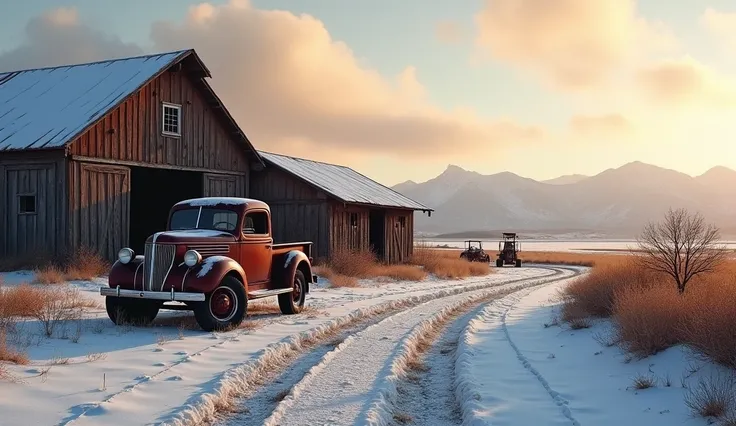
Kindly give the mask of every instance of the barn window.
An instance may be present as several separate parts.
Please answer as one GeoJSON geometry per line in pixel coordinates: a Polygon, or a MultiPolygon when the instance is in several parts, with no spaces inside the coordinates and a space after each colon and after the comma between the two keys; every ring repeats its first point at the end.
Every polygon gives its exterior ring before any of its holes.
{"type": "Polygon", "coordinates": [[[36,214],[36,195],[27,194],[25,195],[19,195],[19,214],[36,214]]]}
{"type": "Polygon", "coordinates": [[[181,136],[181,106],[179,105],[167,103],[163,103],[163,123],[162,134],[169,136],[181,136]]]}
{"type": "Polygon", "coordinates": [[[406,226],[406,217],[402,216],[400,217],[399,218],[399,222],[400,228],[405,228],[406,226]]]}
{"type": "Polygon", "coordinates": [[[358,214],[356,213],[350,213],[350,226],[356,228],[358,225],[358,214]]]}
{"type": "Polygon", "coordinates": [[[243,228],[243,233],[251,235],[253,234],[258,235],[269,235],[269,225],[268,214],[265,212],[253,212],[247,214],[244,221],[243,228]]]}

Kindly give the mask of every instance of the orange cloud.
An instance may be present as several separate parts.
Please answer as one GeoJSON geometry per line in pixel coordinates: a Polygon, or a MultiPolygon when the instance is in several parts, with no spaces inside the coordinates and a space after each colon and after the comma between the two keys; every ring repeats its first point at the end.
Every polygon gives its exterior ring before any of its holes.
{"type": "Polygon", "coordinates": [[[567,89],[582,89],[603,84],[612,79],[624,64],[628,64],[652,50],[669,49],[676,45],[674,38],[663,25],[650,23],[637,16],[635,0],[485,0],[484,7],[475,17],[478,30],[476,44],[495,59],[537,72],[559,87],[567,89]]]}
{"type": "MultiPolygon", "coordinates": [[[[315,151],[338,153],[344,158],[356,153],[392,155],[404,158],[467,158],[477,156],[480,151],[497,152],[505,146],[519,142],[538,140],[545,135],[542,129],[503,119],[491,120],[481,118],[466,110],[446,111],[432,104],[417,77],[418,71],[410,66],[393,78],[387,78],[375,70],[364,67],[345,43],[333,39],[321,21],[306,14],[296,15],[286,11],[257,9],[245,1],[234,0],[223,5],[201,4],[191,8],[183,22],[157,22],[152,26],[151,37],[155,51],[195,48],[213,73],[212,85],[256,146],[262,149],[312,156],[315,151]]],[[[28,25],[28,42],[0,58],[0,68],[15,69],[22,67],[87,61],[121,56],[139,48],[127,45],[74,21],[74,25],[59,26],[59,22],[42,17],[28,25]]]]}
{"type": "Polygon", "coordinates": [[[452,21],[440,21],[435,24],[435,34],[438,40],[444,43],[451,44],[456,44],[462,41],[464,37],[464,33],[461,27],[458,22],[452,21]]]}
{"type": "Polygon", "coordinates": [[[673,106],[686,105],[692,105],[716,107],[731,107],[736,106],[736,84],[733,80],[720,75],[690,58],[681,60],[662,62],[658,64],[640,69],[636,76],[636,80],[645,95],[650,99],[661,104],[673,106]]]}
{"type": "Polygon", "coordinates": [[[588,138],[602,138],[628,136],[633,132],[633,125],[627,118],[620,114],[614,113],[603,115],[579,115],[572,117],[569,124],[570,128],[575,135],[588,138]]]}

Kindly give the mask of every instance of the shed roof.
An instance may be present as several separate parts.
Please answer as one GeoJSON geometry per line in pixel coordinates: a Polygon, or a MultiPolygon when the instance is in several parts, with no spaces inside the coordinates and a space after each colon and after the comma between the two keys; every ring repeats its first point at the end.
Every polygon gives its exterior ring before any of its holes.
{"type": "MultiPolygon", "coordinates": [[[[195,65],[202,77],[210,77],[210,73],[194,50],[190,49],[87,63],[25,70],[0,73],[0,150],[18,150],[60,148],[66,145],[149,82],[171,67],[186,60],[195,65]]],[[[202,87],[209,95],[211,101],[219,106],[251,152],[260,161],[257,152],[206,81],[202,78],[202,87]]]]}
{"type": "Polygon", "coordinates": [[[355,171],[349,167],[282,155],[260,151],[259,153],[268,165],[272,165],[327,193],[331,196],[345,203],[369,205],[427,211],[434,210],[401,194],[355,171]]]}

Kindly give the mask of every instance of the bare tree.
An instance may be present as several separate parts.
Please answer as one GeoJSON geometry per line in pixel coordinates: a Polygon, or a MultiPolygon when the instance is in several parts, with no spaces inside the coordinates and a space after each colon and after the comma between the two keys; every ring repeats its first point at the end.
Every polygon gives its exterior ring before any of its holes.
{"type": "Polygon", "coordinates": [[[645,268],[667,274],[674,280],[680,293],[684,292],[687,284],[694,276],[714,271],[725,257],[725,247],[719,244],[720,236],[718,228],[711,224],[706,224],[703,217],[699,213],[691,214],[683,208],[675,210],[670,209],[665,215],[664,220],[658,223],[649,223],[637,240],[642,255],[638,257],[645,268]]]}

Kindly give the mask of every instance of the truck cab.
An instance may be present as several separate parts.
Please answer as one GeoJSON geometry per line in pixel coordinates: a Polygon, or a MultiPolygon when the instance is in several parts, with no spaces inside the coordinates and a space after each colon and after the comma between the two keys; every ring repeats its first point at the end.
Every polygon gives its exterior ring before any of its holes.
{"type": "Polygon", "coordinates": [[[109,274],[109,287],[100,289],[101,295],[105,296],[108,315],[114,323],[151,323],[161,309],[192,309],[201,328],[208,331],[226,329],[238,326],[246,316],[248,300],[277,296],[281,312],[286,315],[301,312],[311,283],[317,282],[312,272],[311,242],[273,244],[270,209],[266,203],[253,199],[229,197],[219,198],[207,197],[181,201],[170,209],[166,230],[147,237],[143,254],[136,254],[129,248],[121,248],[109,274]]]}

